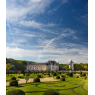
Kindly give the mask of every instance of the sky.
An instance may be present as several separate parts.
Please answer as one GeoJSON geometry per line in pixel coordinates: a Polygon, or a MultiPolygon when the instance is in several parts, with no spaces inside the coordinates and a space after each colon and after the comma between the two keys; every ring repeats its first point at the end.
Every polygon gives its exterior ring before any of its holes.
{"type": "Polygon", "coordinates": [[[74,63],[88,63],[88,0],[6,0],[6,57],[8,58],[12,58],[18,60],[23,60],[39,62],[46,62],[49,60],[54,60],[58,62],[60,64],[69,64],[70,60],[72,59],[74,63]]]}

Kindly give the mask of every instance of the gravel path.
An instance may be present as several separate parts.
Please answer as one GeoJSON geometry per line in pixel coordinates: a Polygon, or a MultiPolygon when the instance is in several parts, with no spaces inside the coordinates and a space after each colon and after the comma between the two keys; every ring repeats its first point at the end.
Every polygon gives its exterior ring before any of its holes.
{"type": "MultiPolygon", "coordinates": [[[[54,77],[50,77],[48,78],[40,78],[40,81],[43,82],[55,81],[59,81],[52,78],[54,77]]],[[[19,79],[18,83],[20,84],[21,83],[26,83],[26,80],[24,79],[19,79]]],[[[29,82],[33,82],[33,79],[35,78],[31,78],[27,81],[29,82]]],[[[6,82],[6,85],[9,85],[9,82],[6,82]]]]}

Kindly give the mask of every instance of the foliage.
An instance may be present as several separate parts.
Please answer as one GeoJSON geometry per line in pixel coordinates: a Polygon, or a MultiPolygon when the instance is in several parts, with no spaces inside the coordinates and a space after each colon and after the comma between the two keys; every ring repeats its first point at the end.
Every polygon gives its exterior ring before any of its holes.
{"type": "Polygon", "coordinates": [[[42,94],[44,95],[59,95],[61,94],[57,91],[53,89],[49,89],[42,94]]]}
{"type": "Polygon", "coordinates": [[[84,77],[85,81],[87,77],[85,75],[84,77]]]}
{"type": "Polygon", "coordinates": [[[57,76],[57,75],[54,71],[53,76],[57,76]]]}
{"type": "Polygon", "coordinates": [[[38,78],[41,78],[41,75],[37,75],[38,78]]]}
{"type": "Polygon", "coordinates": [[[23,76],[19,75],[18,78],[23,78],[23,76]]]}
{"type": "Polygon", "coordinates": [[[18,86],[18,81],[16,80],[11,80],[9,84],[11,86],[18,86]]]}
{"type": "Polygon", "coordinates": [[[64,75],[62,75],[60,76],[65,78],[67,76],[64,75]]]}
{"type": "Polygon", "coordinates": [[[11,80],[16,80],[16,77],[12,77],[11,80]]]}
{"type": "Polygon", "coordinates": [[[40,79],[39,78],[35,78],[34,77],[33,82],[40,82],[40,79]]]}
{"type": "Polygon", "coordinates": [[[28,79],[29,81],[29,76],[25,76],[26,84],[27,84],[28,79]]]}
{"type": "Polygon", "coordinates": [[[82,75],[82,71],[80,69],[79,74],[82,75]]]}
{"type": "Polygon", "coordinates": [[[23,69],[21,72],[22,74],[25,73],[23,69]]]}
{"type": "MultiPolygon", "coordinates": [[[[27,65],[28,61],[22,60],[15,60],[11,58],[6,58],[6,70],[17,70],[15,69],[20,70],[25,70],[27,65]]],[[[36,62],[30,61],[28,62],[34,63],[36,62]]]]}
{"type": "Polygon", "coordinates": [[[19,89],[12,89],[7,92],[6,91],[6,95],[25,95],[25,92],[19,89]]]}
{"type": "Polygon", "coordinates": [[[69,76],[72,77],[73,75],[73,73],[69,73],[69,76]]]}
{"type": "Polygon", "coordinates": [[[28,74],[27,72],[26,76],[30,76],[29,72],[28,74]]]}
{"type": "Polygon", "coordinates": [[[86,76],[86,73],[82,73],[82,76],[86,76]]]}
{"type": "Polygon", "coordinates": [[[60,76],[56,76],[56,79],[60,79],[60,76]]]}
{"type": "Polygon", "coordinates": [[[79,76],[75,77],[78,78],[79,78],[79,76]]]}
{"type": "Polygon", "coordinates": [[[63,77],[62,76],[61,81],[65,81],[65,78],[63,77]]]}

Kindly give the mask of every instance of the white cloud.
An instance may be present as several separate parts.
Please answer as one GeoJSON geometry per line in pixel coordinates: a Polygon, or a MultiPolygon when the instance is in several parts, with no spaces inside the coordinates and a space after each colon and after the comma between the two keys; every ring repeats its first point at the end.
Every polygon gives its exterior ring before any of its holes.
{"type": "Polygon", "coordinates": [[[6,4],[7,2],[6,13],[6,17],[7,21],[11,21],[10,22],[14,21],[18,21],[22,19],[25,19],[27,15],[28,14],[32,14],[30,15],[35,14],[43,13],[45,10],[54,0],[31,0],[33,2],[28,1],[30,0],[25,1],[26,0],[21,0],[21,4],[20,5],[16,3],[18,2],[14,1],[14,2],[9,1],[11,2],[7,1],[6,4]]]}

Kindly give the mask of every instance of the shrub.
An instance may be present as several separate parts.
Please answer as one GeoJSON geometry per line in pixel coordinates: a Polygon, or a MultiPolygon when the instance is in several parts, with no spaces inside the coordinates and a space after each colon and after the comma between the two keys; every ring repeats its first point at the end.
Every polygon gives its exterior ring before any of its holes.
{"type": "Polygon", "coordinates": [[[86,76],[86,73],[82,73],[82,76],[86,76]]]}
{"type": "Polygon", "coordinates": [[[26,76],[30,76],[29,72],[28,74],[27,72],[26,76]]]}
{"type": "Polygon", "coordinates": [[[11,86],[18,86],[18,81],[16,80],[11,80],[9,84],[11,86]]]}
{"type": "Polygon", "coordinates": [[[57,91],[52,89],[49,89],[42,94],[44,95],[59,95],[61,94],[57,91]]]}
{"type": "Polygon", "coordinates": [[[65,80],[64,76],[62,79],[61,77],[61,81],[65,81],[65,80]]]}
{"type": "Polygon", "coordinates": [[[69,74],[70,73],[66,73],[67,77],[69,74]]]}
{"type": "Polygon", "coordinates": [[[57,76],[56,79],[60,79],[60,76],[57,76]]]}
{"type": "Polygon", "coordinates": [[[39,78],[35,78],[34,77],[33,82],[40,82],[40,79],[39,78]]]}
{"type": "Polygon", "coordinates": [[[19,89],[12,89],[8,91],[7,90],[6,95],[25,95],[25,92],[19,89]]]}
{"type": "Polygon", "coordinates": [[[22,78],[24,77],[19,75],[18,78],[22,78]]]}
{"type": "Polygon", "coordinates": [[[79,74],[82,75],[82,71],[79,71],[79,74]]]}
{"type": "Polygon", "coordinates": [[[62,75],[60,76],[65,78],[67,76],[64,75],[62,75]]]}
{"type": "Polygon", "coordinates": [[[37,75],[38,78],[41,78],[41,75],[37,75]]]}
{"type": "Polygon", "coordinates": [[[23,69],[21,72],[22,74],[25,73],[23,69]]]}
{"type": "Polygon", "coordinates": [[[72,77],[73,75],[73,73],[69,73],[69,76],[72,77]]]}
{"type": "Polygon", "coordinates": [[[87,77],[85,75],[84,77],[85,81],[87,77]]]}
{"type": "Polygon", "coordinates": [[[78,78],[79,78],[79,76],[75,77],[78,78]]]}
{"type": "Polygon", "coordinates": [[[11,80],[16,80],[16,77],[12,77],[11,80]]]}
{"type": "Polygon", "coordinates": [[[55,73],[53,73],[53,76],[57,76],[57,74],[55,73]]]}

